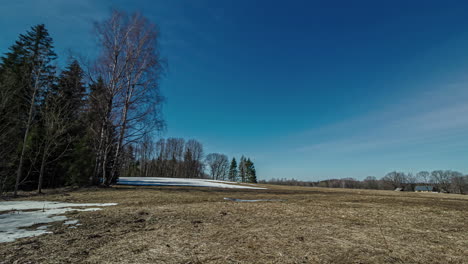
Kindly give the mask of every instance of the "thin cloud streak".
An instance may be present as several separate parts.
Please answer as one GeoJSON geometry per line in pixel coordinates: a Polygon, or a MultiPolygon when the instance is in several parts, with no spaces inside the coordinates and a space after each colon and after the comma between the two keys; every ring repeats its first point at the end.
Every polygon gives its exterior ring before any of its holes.
{"type": "MultiPolygon", "coordinates": [[[[431,91],[424,95],[402,100],[397,106],[391,105],[386,109],[370,115],[330,125],[303,135],[304,140],[310,140],[308,145],[294,148],[295,152],[307,153],[311,152],[342,153],[366,152],[390,149],[405,149],[411,146],[429,145],[437,148],[452,141],[460,141],[468,132],[468,106],[465,102],[468,98],[468,92],[463,91],[461,83],[449,91],[445,90],[431,91]],[[321,142],[315,142],[314,136],[332,134],[332,138],[321,142]]],[[[460,144],[467,144],[461,140],[460,144]]]]}

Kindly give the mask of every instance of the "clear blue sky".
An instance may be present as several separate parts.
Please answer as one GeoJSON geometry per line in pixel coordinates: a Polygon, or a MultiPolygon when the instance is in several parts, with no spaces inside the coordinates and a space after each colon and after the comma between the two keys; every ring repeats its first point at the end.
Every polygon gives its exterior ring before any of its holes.
{"type": "Polygon", "coordinates": [[[214,0],[180,1],[122,0],[118,1],[74,0],[1,0],[0,15],[0,51],[4,53],[19,35],[36,23],[45,23],[55,41],[57,53],[65,60],[69,50],[86,56],[94,54],[95,46],[91,33],[92,21],[104,18],[112,7],[130,11],[139,10],[160,26],[162,51],[169,62],[169,70],[162,82],[162,91],[167,98],[164,113],[168,126],[165,137],[195,138],[204,143],[206,152],[219,152],[238,157],[244,154],[254,159],[260,179],[279,177],[313,180],[335,177],[354,177],[360,179],[370,175],[380,177],[392,170],[414,171],[440,169],[453,169],[468,173],[468,1],[284,1],[214,0]]]}

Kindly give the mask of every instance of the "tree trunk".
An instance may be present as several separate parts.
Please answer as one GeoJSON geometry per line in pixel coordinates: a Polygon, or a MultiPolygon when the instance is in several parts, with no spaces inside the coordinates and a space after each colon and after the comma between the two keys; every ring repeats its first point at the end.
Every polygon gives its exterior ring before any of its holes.
{"type": "Polygon", "coordinates": [[[108,154],[107,156],[108,152],[107,146],[105,150],[103,153],[102,171],[102,180],[103,178],[101,185],[107,186],[107,182],[108,182],[106,170],[107,168],[108,154]]]}
{"type": "Polygon", "coordinates": [[[46,166],[47,152],[49,150],[44,149],[44,153],[43,153],[41,162],[40,173],[38,183],[37,193],[40,194],[42,191],[43,182],[45,166],[46,166]]]}
{"type": "Polygon", "coordinates": [[[19,187],[20,181],[21,180],[24,161],[24,158],[26,150],[27,140],[29,136],[30,126],[31,128],[33,118],[35,102],[35,99],[39,84],[37,79],[36,79],[34,87],[33,95],[32,95],[30,107],[28,114],[28,120],[26,125],[26,129],[23,140],[19,163],[17,171],[16,179],[14,191],[14,195],[16,198],[19,187]]]}
{"type": "Polygon", "coordinates": [[[122,126],[119,135],[114,158],[114,163],[112,167],[110,180],[108,184],[112,182],[116,175],[120,167],[120,155],[127,125],[127,117],[130,104],[130,102],[132,95],[132,87],[128,87],[127,90],[124,107],[122,111],[122,126]]]}

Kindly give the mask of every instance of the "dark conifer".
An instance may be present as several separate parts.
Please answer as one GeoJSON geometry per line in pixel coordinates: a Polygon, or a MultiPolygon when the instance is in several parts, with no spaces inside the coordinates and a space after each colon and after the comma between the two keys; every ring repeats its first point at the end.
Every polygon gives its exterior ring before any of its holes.
{"type": "Polygon", "coordinates": [[[257,183],[256,172],[254,164],[250,159],[249,157],[245,162],[246,172],[246,178],[247,182],[252,183],[257,183]]]}
{"type": "Polygon", "coordinates": [[[0,71],[0,89],[4,92],[7,88],[12,98],[8,102],[11,106],[13,120],[9,120],[17,129],[19,137],[9,139],[14,141],[20,151],[18,159],[18,163],[14,163],[16,168],[15,196],[23,175],[23,169],[31,139],[30,134],[35,123],[39,120],[41,107],[44,105],[46,94],[50,89],[55,80],[55,68],[53,61],[57,58],[53,48],[53,41],[44,25],[40,24],[33,27],[25,34],[21,34],[18,41],[13,45],[1,60],[0,71]],[[3,84],[6,80],[7,85],[3,84]]]}
{"type": "Polygon", "coordinates": [[[235,158],[233,158],[230,165],[229,174],[228,176],[230,181],[235,181],[239,180],[237,178],[238,176],[237,163],[235,158]]]}

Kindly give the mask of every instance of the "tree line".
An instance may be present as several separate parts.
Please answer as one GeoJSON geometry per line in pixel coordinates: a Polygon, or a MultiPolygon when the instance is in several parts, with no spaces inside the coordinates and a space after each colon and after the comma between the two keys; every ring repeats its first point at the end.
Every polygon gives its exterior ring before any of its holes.
{"type": "MultiPolygon", "coordinates": [[[[57,56],[54,51],[53,42],[44,24],[33,26],[28,32],[20,35],[18,39],[1,58],[0,67],[0,88],[1,98],[0,113],[1,118],[0,125],[1,134],[0,139],[1,150],[0,155],[0,191],[4,191],[13,189],[15,196],[19,188],[28,189],[37,188],[39,194],[43,187],[58,186],[86,181],[83,175],[89,173],[88,168],[93,166],[88,153],[92,151],[93,145],[91,139],[93,131],[86,124],[97,124],[99,120],[97,107],[101,103],[91,94],[86,94],[86,88],[84,82],[84,72],[78,61],[74,60],[59,74],[55,62],[57,56]]],[[[94,93],[103,93],[102,85],[93,82],[94,93]]]]}
{"type": "Polygon", "coordinates": [[[16,196],[19,189],[41,192],[43,188],[51,188],[69,185],[110,185],[121,175],[131,174],[135,162],[142,164],[141,172],[145,176],[164,174],[173,177],[204,177],[201,144],[193,140],[187,142],[183,148],[179,138],[156,142],[156,148],[148,145],[149,139],[166,126],[160,112],[163,100],[159,88],[159,80],[165,69],[166,61],[161,57],[159,49],[159,32],[157,26],[138,13],[129,14],[114,10],[108,18],[95,23],[94,32],[98,48],[97,56],[85,62],[72,57],[62,70],[57,65],[58,56],[55,52],[53,39],[44,24],[36,25],[19,37],[0,58],[0,192],[13,191],[16,196]],[[156,160],[151,160],[151,150],[158,153],[156,160]],[[134,159],[133,155],[138,155],[138,160],[134,159]]]}
{"type": "Polygon", "coordinates": [[[203,144],[194,139],[186,140],[182,138],[162,138],[155,142],[151,137],[144,137],[142,140],[128,147],[124,156],[124,163],[123,170],[121,175],[128,177],[138,176],[145,177],[162,177],[185,178],[207,178],[215,180],[227,180],[231,181],[257,183],[256,170],[253,161],[249,158],[241,157],[238,166],[236,159],[232,158],[230,164],[227,155],[218,153],[210,153],[205,156],[204,151],[203,144]]]}
{"type": "Polygon", "coordinates": [[[387,190],[394,190],[398,188],[405,191],[415,191],[416,186],[434,186],[438,191],[450,193],[466,194],[468,191],[468,176],[456,171],[448,170],[436,170],[431,172],[425,171],[421,171],[417,173],[407,173],[394,171],[386,174],[386,175],[379,179],[374,176],[369,176],[361,180],[359,180],[352,178],[332,179],[320,181],[303,181],[292,179],[285,179],[287,178],[266,180],[260,181],[260,183],[299,186],[319,187],[338,188],[366,189],[387,190]]]}
{"type": "Polygon", "coordinates": [[[36,190],[40,194],[42,189],[71,185],[96,185],[107,186],[115,182],[119,176],[152,176],[226,179],[256,182],[254,163],[242,156],[238,175],[236,170],[228,171],[226,155],[214,153],[203,156],[203,145],[197,141],[177,138],[162,139],[153,143],[152,138],[166,127],[161,114],[161,107],[164,100],[159,89],[159,81],[165,70],[166,61],[161,57],[159,47],[159,32],[157,26],[139,13],[129,14],[114,10],[108,18],[94,24],[94,32],[98,48],[97,56],[85,62],[72,57],[64,69],[57,67],[58,57],[54,50],[53,40],[44,24],[35,25],[13,43],[0,59],[0,192],[13,191],[15,196],[19,190],[36,190]],[[209,174],[204,171],[207,167],[209,174]]]}

